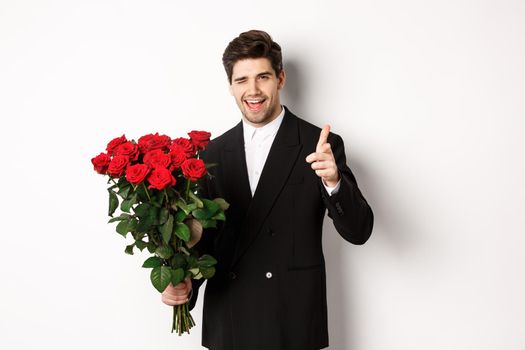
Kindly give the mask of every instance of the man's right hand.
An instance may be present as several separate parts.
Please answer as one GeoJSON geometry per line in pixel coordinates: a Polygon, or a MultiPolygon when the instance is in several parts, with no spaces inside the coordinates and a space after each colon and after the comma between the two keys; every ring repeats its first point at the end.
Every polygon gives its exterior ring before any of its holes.
{"type": "Polygon", "coordinates": [[[177,305],[184,304],[189,301],[189,294],[192,289],[192,285],[191,278],[186,278],[184,281],[174,286],[170,283],[166,288],[162,294],[162,302],[168,305],[173,306],[177,305]]]}

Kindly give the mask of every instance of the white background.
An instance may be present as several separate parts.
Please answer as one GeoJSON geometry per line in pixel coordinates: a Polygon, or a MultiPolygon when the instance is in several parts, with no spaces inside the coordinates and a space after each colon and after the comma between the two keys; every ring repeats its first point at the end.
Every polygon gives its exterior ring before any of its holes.
{"type": "Polygon", "coordinates": [[[192,334],[181,338],[169,332],[171,313],[149,282],[149,271],[139,268],[146,255],[124,255],[125,242],[106,221],[107,197],[104,178],[94,173],[90,161],[111,139],[124,133],[131,138],[158,131],[175,137],[194,129],[209,129],[216,137],[234,125],[241,118],[228,88],[220,57],[228,42],[243,31],[255,28],[267,30],[282,46],[288,78],[282,101],[300,116],[316,124],[331,123],[333,131],[344,137],[350,165],[375,213],[376,223],[370,242],[359,247],[344,243],[328,220],[325,225],[324,245],[328,275],[330,350],[358,350],[525,349],[524,216],[525,187],[524,182],[525,2],[520,0],[362,1],[130,1],[56,1],[0,0],[0,92],[1,144],[0,349],[200,349],[201,301],[193,313],[198,325],[192,334]]]}

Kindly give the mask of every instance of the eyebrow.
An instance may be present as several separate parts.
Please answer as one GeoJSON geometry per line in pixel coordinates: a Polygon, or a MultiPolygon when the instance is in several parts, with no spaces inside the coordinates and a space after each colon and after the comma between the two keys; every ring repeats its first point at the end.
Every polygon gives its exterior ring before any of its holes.
{"type": "MultiPolygon", "coordinates": [[[[257,77],[268,75],[272,75],[273,74],[269,71],[265,71],[263,72],[262,72],[258,74],[257,73],[257,77]]],[[[235,82],[247,79],[247,76],[243,76],[235,78],[232,80],[235,82]]]]}

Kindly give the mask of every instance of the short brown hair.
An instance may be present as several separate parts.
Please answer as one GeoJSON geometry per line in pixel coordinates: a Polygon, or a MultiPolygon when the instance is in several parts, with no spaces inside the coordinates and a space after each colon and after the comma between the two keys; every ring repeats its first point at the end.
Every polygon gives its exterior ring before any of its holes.
{"type": "Polygon", "coordinates": [[[232,83],[232,77],[233,67],[236,62],[243,59],[252,58],[268,58],[277,77],[283,69],[282,60],[281,47],[277,43],[273,41],[269,34],[263,31],[257,30],[251,30],[243,33],[229,43],[224,52],[222,58],[224,67],[230,84],[232,83]]]}

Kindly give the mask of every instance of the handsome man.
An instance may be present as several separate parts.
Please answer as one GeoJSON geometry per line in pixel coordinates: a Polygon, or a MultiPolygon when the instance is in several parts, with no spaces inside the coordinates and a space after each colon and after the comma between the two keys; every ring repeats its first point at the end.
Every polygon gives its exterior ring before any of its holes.
{"type": "MultiPolygon", "coordinates": [[[[346,164],[343,141],[338,135],[329,132],[329,125],[321,129],[297,117],[280,103],[280,90],[284,87],[286,76],[283,69],[280,46],[265,32],[255,30],[243,33],[229,44],[223,55],[223,62],[230,84],[230,89],[242,114],[242,121],[210,143],[204,156],[206,162],[219,164],[210,170],[212,176],[202,186],[203,196],[221,197],[230,203],[225,224],[219,230],[205,231],[197,247],[199,251],[211,254],[218,260],[216,275],[207,282],[204,297],[202,335],[202,345],[212,350],[318,350],[328,346],[327,310],[325,268],[322,247],[322,224],[326,208],[340,236],[354,244],[364,244],[371,234],[373,223],[372,211],[359,190],[355,178],[346,164]]],[[[191,288],[190,308],[194,306],[202,280],[187,281],[174,287],[170,285],[163,294],[163,302],[172,305],[186,303],[191,288]]]]}

